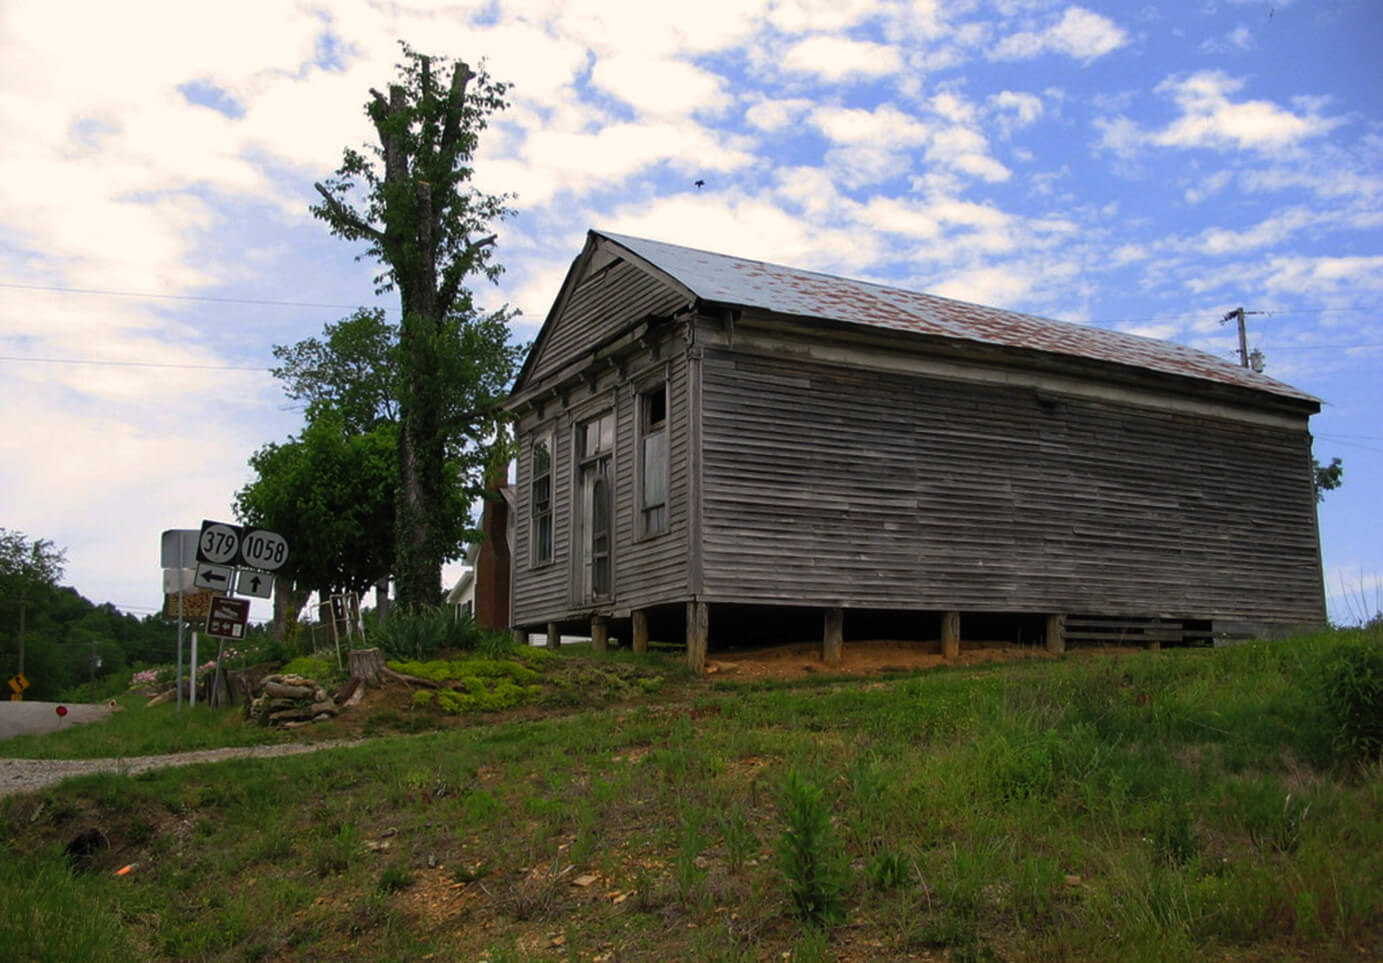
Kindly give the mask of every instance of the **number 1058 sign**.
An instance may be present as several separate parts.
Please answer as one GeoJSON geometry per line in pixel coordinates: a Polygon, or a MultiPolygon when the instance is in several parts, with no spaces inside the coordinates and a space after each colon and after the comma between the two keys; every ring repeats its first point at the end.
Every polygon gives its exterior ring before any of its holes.
{"type": "Polygon", "coordinates": [[[274,571],[280,568],[288,558],[288,547],[285,539],[277,533],[259,528],[238,526],[220,522],[203,521],[199,536],[197,556],[199,562],[224,565],[239,565],[266,571],[274,571]]]}

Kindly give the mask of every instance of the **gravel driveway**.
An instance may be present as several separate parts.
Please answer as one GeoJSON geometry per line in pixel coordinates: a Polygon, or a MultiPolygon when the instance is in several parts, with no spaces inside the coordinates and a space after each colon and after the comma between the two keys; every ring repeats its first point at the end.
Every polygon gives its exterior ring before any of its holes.
{"type": "Polygon", "coordinates": [[[342,746],[360,745],[360,740],[340,740],[317,743],[227,748],[158,755],[107,759],[67,760],[45,760],[0,758],[0,796],[38,790],[71,777],[96,772],[111,772],[132,775],[154,769],[245,757],[259,758],[297,754],[342,746]]]}

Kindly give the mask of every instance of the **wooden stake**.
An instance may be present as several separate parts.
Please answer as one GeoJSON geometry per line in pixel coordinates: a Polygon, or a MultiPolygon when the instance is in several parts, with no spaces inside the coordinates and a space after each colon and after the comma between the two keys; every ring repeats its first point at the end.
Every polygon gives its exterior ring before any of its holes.
{"type": "Polygon", "coordinates": [[[960,613],[956,611],[943,612],[941,629],[943,657],[949,661],[958,658],[960,650],[960,613]]]}
{"type": "Polygon", "coordinates": [[[699,672],[704,671],[708,647],[709,621],[708,604],[702,601],[687,602],[686,634],[688,666],[694,671],[699,672]]]}
{"type": "Polygon", "coordinates": [[[832,666],[839,666],[842,658],[843,638],[843,627],[844,613],[841,607],[826,609],[824,621],[824,631],[822,657],[825,663],[832,666]]]}
{"type": "Polygon", "coordinates": [[[1048,652],[1059,654],[1066,651],[1065,629],[1065,614],[1049,614],[1046,621],[1046,648],[1048,652]]]}

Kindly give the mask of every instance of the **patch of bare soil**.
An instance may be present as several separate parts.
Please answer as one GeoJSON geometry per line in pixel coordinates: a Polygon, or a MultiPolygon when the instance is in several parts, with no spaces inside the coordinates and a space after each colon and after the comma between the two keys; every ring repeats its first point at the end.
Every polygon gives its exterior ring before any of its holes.
{"type": "MultiPolygon", "coordinates": [[[[942,656],[940,641],[906,641],[872,640],[846,642],[843,647],[840,665],[829,665],[823,662],[820,643],[802,643],[738,652],[713,653],[707,664],[707,674],[744,679],[799,679],[813,675],[876,675],[950,666],[965,666],[986,663],[1058,658],[1041,646],[1027,645],[1022,646],[1004,642],[964,642],[957,659],[948,661],[942,656]]],[[[1098,654],[1130,654],[1140,650],[1124,646],[1072,650],[1071,654],[1079,656],[1098,654]]]]}

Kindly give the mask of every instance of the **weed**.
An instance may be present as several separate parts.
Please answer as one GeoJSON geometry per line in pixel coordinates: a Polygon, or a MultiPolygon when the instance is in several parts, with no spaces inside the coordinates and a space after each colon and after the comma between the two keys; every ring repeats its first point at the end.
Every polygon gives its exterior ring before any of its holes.
{"type": "Polygon", "coordinates": [[[907,880],[908,869],[904,855],[895,850],[885,849],[876,854],[868,865],[868,873],[871,884],[878,890],[893,890],[907,880]]]}
{"type": "Polygon", "coordinates": [[[732,872],[741,872],[748,857],[757,850],[758,840],[750,827],[742,806],[736,805],[721,817],[720,826],[726,849],[728,864],[732,872]]]}
{"type": "Polygon", "coordinates": [[[1198,844],[1193,831],[1191,815],[1184,797],[1178,793],[1164,792],[1160,803],[1155,808],[1151,840],[1156,854],[1161,860],[1178,865],[1187,863],[1197,854],[1198,844]]]}
{"type": "Polygon", "coordinates": [[[700,856],[709,843],[699,822],[694,815],[685,816],[678,838],[678,846],[673,865],[673,874],[679,897],[683,904],[689,906],[695,903],[708,874],[700,856]]]}
{"type": "Polygon", "coordinates": [[[808,923],[824,926],[837,922],[844,914],[845,863],[843,853],[831,825],[830,810],[821,788],[790,771],[786,779],[780,804],[785,825],[778,841],[779,866],[788,886],[789,897],[796,915],[808,923]]]}
{"type": "Polygon", "coordinates": [[[1332,734],[1332,747],[1339,758],[1349,761],[1378,759],[1383,753],[1383,648],[1361,645],[1342,646],[1331,654],[1325,663],[1321,685],[1323,705],[1332,734]]]}
{"type": "Polygon", "coordinates": [[[414,881],[413,875],[405,868],[398,866],[391,866],[385,868],[380,875],[376,887],[380,893],[389,894],[401,891],[412,885],[414,881]]]}

